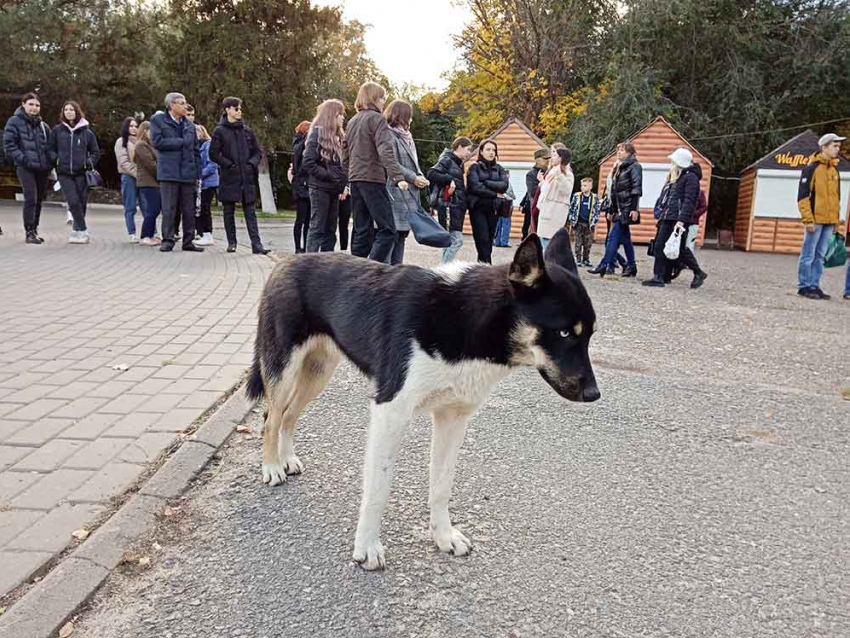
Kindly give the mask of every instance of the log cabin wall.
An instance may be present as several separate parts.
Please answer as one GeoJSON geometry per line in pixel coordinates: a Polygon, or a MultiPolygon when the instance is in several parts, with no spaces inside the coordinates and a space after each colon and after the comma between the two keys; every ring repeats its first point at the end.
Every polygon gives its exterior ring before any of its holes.
{"type": "MultiPolygon", "coordinates": [[[[680,146],[686,146],[693,152],[695,162],[701,166],[703,175],[700,186],[708,201],[713,166],[709,160],[703,156],[680,135],[664,118],[659,116],[656,120],[637,134],[630,140],[635,146],[638,161],[643,164],[670,164],[667,156],[680,146]]],[[[656,236],[656,221],[653,216],[654,203],[661,190],[657,192],[648,192],[645,184],[641,210],[641,224],[631,226],[631,235],[634,243],[648,243],[656,236]]],[[[597,183],[597,191],[601,195],[604,190],[605,182],[616,160],[616,152],[613,152],[601,162],[597,183]]],[[[606,234],[606,225],[602,219],[596,229],[595,240],[604,241],[606,234]]],[[[706,214],[700,219],[700,231],[696,245],[702,245],[704,240],[706,214]]]]}
{"type": "Polygon", "coordinates": [[[742,175],[739,187],[736,215],[734,230],[734,245],[736,249],[750,250],[751,232],[753,228],[753,216],[754,198],[756,182],[756,170],[751,170],[742,175]]]}

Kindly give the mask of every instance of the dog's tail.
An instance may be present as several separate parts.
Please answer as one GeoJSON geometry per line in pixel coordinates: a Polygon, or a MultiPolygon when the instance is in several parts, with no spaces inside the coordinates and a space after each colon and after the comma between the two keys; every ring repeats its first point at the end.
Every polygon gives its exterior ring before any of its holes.
{"type": "Polygon", "coordinates": [[[263,378],[260,365],[259,354],[255,352],[254,360],[249,373],[246,385],[246,395],[249,400],[256,401],[260,400],[264,395],[265,391],[263,378]]]}

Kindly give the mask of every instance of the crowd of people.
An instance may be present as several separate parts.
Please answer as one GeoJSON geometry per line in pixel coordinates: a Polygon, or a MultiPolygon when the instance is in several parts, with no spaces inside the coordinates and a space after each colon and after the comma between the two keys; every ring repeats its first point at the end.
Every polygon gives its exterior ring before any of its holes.
{"type": "MultiPolygon", "coordinates": [[[[411,130],[413,107],[400,98],[387,103],[386,89],[369,81],[361,86],[355,102],[355,114],[347,124],[344,102],[333,98],[320,103],[313,118],[296,126],[289,176],[296,208],[294,239],[296,252],[327,252],[348,249],[351,220],[350,253],[389,264],[403,264],[406,241],[419,214],[435,216],[446,236],[442,254],[444,264],[455,259],[463,243],[463,226],[468,212],[478,261],[491,264],[493,247],[509,247],[510,223],[516,200],[508,171],[500,164],[497,142],[487,138],[475,149],[471,139],[458,136],[427,172],[422,170],[411,130]]],[[[200,252],[213,243],[211,206],[215,198],[222,204],[228,253],[237,247],[235,207],[241,204],[253,253],[265,254],[256,219],[256,179],[262,152],[255,135],[243,119],[243,102],[234,96],[223,99],[220,119],[212,134],[195,122],[195,111],[180,92],[166,95],[164,107],[147,121],[128,115],[114,149],[119,173],[128,240],[171,252],[180,236],[183,251],[200,252]],[[135,213],[141,207],[144,223],[136,240],[135,213]]],[[[525,176],[526,192],[519,205],[523,213],[522,237],[535,231],[545,247],[560,228],[566,227],[574,238],[576,263],[602,278],[621,269],[621,277],[638,277],[631,227],[642,222],[643,170],[632,142],[618,144],[616,160],[598,195],[591,177],[583,177],[576,193],[571,150],[557,142],[533,154],[534,165],[525,176]],[[597,223],[604,217],[607,229],[603,256],[595,267],[590,259],[597,223]]],[[[41,120],[39,96],[29,92],[5,126],[4,151],[14,162],[24,194],[23,218],[27,244],[43,243],[37,232],[49,172],[54,171],[69,210],[69,243],[89,243],[86,215],[88,191],[101,150],[78,102],[68,101],[62,107],[59,123],[52,130],[41,120]]],[[[648,287],[665,287],[687,269],[693,272],[690,288],[700,288],[708,277],[695,258],[694,247],[708,200],[701,188],[702,170],[687,147],[678,147],[668,157],[671,167],[655,204],[656,234],[648,249],[654,260],[652,276],[641,283],[648,287]]],[[[827,247],[839,222],[840,196],[837,166],[841,137],[826,134],[814,160],[802,173],[798,206],[806,231],[799,264],[799,295],[812,299],[829,299],[819,286],[827,247]]],[[[845,299],[850,299],[850,270],[848,266],[845,299]]]]}

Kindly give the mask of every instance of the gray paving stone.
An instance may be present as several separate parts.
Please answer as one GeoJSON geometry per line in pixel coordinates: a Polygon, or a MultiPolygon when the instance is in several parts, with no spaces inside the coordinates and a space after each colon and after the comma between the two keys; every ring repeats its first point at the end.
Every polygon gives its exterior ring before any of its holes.
{"type": "Polygon", "coordinates": [[[122,380],[138,382],[148,378],[160,368],[156,367],[147,367],[139,365],[133,365],[129,370],[122,372],[118,378],[122,380]]]}
{"type": "MultiPolygon", "coordinates": [[[[100,470],[78,489],[67,496],[68,502],[107,503],[113,498],[120,495],[135,482],[145,469],[144,465],[119,461],[113,461],[100,470]]],[[[122,454],[126,454],[126,449],[122,454]]]]}
{"type": "Polygon", "coordinates": [[[155,432],[181,432],[187,429],[203,412],[196,409],[174,409],[163,415],[161,419],[151,426],[149,430],[155,432]]]}
{"type": "Polygon", "coordinates": [[[136,409],[141,412],[157,412],[164,413],[176,407],[179,402],[183,399],[183,395],[163,394],[159,394],[151,397],[136,409]]]}
{"type": "Polygon", "coordinates": [[[30,510],[0,510],[0,548],[4,548],[16,537],[25,530],[29,528],[33,525],[40,519],[44,517],[46,513],[30,510]]]}
{"type": "Polygon", "coordinates": [[[205,443],[186,441],[177,451],[143,487],[139,493],[143,495],[156,496],[162,498],[175,498],[182,494],[188,484],[203,468],[215,452],[213,448],[205,443]]]}
{"type": "MultiPolygon", "coordinates": [[[[0,564],[4,565],[0,573],[0,596],[4,595],[26,581],[32,576],[52,557],[52,553],[40,552],[22,552],[0,551],[0,564]]],[[[0,633],[4,638],[13,636],[13,633],[0,633]]],[[[34,638],[35,634],[31,634],[26,638],[34,638]]],[[[26,634],[17,634],[21,636],[26,634]]]]}
{"type": "Polygon", "coordinates": [[[16,410],[5,415],[3,418],[13,420],[23,420],[34,421],[52,413],[68,403],[67,401],[56,399],[40,399],[23,406],[16,410]]]}
{"type": "Polygon", "coordinates": [[[125,415],[134,412],[152,398],[146,395],[127,394],[116,399],[98,409],[99,413],[107,413],[125,415]]]}
{"type": "Polygon", "coordinates": [[[15,392],[4,397],[3,402],[27,404],[43,398],[47,398],[50,393],[54,388],[48,385],[36,384],[15,392]]]}
{"type": "Polygon", "coordinates": [[[129,443],[127,439],[115,439],[101,438],[87,444],[70,457],[65,460],[62,467],[70,469],[95,470],[99,470],[112,460],[118,457],[121,452],[129,443]]]}
{"type": "Polygon", "coordinates": [[[19,421],[8,421],[0,417],[0,442],[4,441],[8,438],[12,436],[20,430],[23,422],[19,421]]]}
{"type": "Polygon", "coordinates": [[[66,405],[54,411],[51,415],[55,417],[80,418],[86,417],[94,412],[110,400],[106,398],[88,397],[83,397],[77,399],[66,405]]]}
{"type": "Polygon", "coordinates": [[[204,411],[213,406],[223,396],[223,392],[209,391],[199,391],[191,394],[178,404],[178,408],[192,408],[204,411]]]}
{"type": "Polygon", "coordinates": [[[33,472],[20,472],[4,471],[0,473],[0,506],[8,506],[13,497],[22,492],[28,487],[42,478],[44,475],[33,472]]]}
{"type": "Polygon", "coordinates": [[[117,457],[118,461],[129,463],[147,464],[156,461],[165,449],[169,448],[179,437],[176,433],[170,432],[148,432],[143,434],[134,441],[128,444],[117,457]]]}
{"type": "Polygon", "coordinates": [[[152,378],[148,378],[136,384],[132,391],[133,394],[156,395],[164,391],[176,382],[172,379],[152,378]]]}
{"type": "Polygon", "coordinates": [[[98,370],[107,366],[110,360],[110,357],[102,357],[91,357],[79,359],[75,359],[73,363],[69,365],[69,369],[92,371],[98,370]]]}
{"type": "Polygon", "coordinates": [[[53,439],[38,448],[23,447],[14,449],[25,451],[25,455],[12,467],[16,471],[27,471],[48,472],[61,466],[63,462],[85,446],[85,441],[65,439],[53,439]]]}
{"type": "Polygon", "coordinates": [[[95,382],[74,381],[64,386],[51,386],[51,391],[48,396],[52,398],[73,400],[81,397],[85,395],[89,392],[99,387],[100,383],[95,382]]]}
{"type": "Polygon", "coordinates": [[[192,396],[196,391],[201,390],[204,383],[204,379],[189,379],[184,378],[174,381],[169,380],[169,383],[160,391],[165,394],[179,394],[185,396],[192,396]]]}
{"type": "Polygon", "coordinates": [[[97,412],[76,422],[70,427],[59,435],[61,438],[94,440],[112,426],[120,417],[120,415],[114,414],[105,414],[97,412]]]}
{"type": "Polygon", "coordinates": [[[23,458],[32,453],[35,448],[27,447],[19,447],[4,445],[0,445],[0,471],[3,471],[13,466],[23,458]]]}
{"type": "Polygon", "coordinates": [[[87,371],[85,375],[80,378],[81,381],[100,383],[106,382],[120,375],[121,371],[113,369],[109,364],[110,359],[106,359],[104,363],[100,363],[94,368],[87,371]]]}
{"type": "Polygon", "coordinates": [[[169,379],[178,379],[191,369],[191,366],[181,365],[168,365],[163,367],[153,375],[154,378],[169,379]]]}
{"type": "Polygon", "coordinates": [[[185,379],[198,379],[207,380],[209,379],[218,372],[218,367],[209,365],[194,365],[184,376],[185,379]]]}
{"type": "Polygon", "coordinates": [[[14,550],[50,552],[58,552],[63,550],[74,538],[70,535],[75,531],[94,521],[104,509],[103,505],[93,504],[74,504],[66,503],[59,506],[29,528],[21,533],[7,545],[6,549],[14,550]]]}
{"type": "Polygon", "coordinates": [[[17,431],[7,438],[4,442],[9,445],[40,446],[61,434],[65,430],[75,423],[70,419],[44,418],[34,422],[21,423],[17,431]]]}
{"type": "Polygon", "coordinates": [[[42,476],[43,478],[12,499],[11,505],[18,508],[48,510],[53,509],[61,500],[65,498],[91,477],[95,473],[91,471],[86,471],[59,469],[42,476]]]}
{"type": "Polygon", "coordinates": [[[132,391],[132,389],[136,384],[131,381],[124,381],[119,378],[108,382],[88,392],[87,395],[93,397],[100,397],[112,399],[123,395],[132,391]]]}
{"type": "MultiPolygon", "coordinates": [[[[26,372],[22,374],[17,374],[10,378],[0,382],[0,387],[5,387],[17,389],[22,389],[32,385],[40,383],[49,376],[45,373],[38,373],[26,372]]],[[[11,371],[9,367],[4,365],[2,369],[11,371]]]]}
{"type": "Polygon", "coordinates": [[[163,417],[160,413],[152,413],[136,412],[122,417],[111,427],[104,434],[104,436],[115,438],[137,438],[163,417]]]}
{"type": "Polygon", "coordinates": [[[70,384],[86,374],[86,372],[81,370],[70,370],[67,369],[44,377],[41,383],[48,385],[66,386],[70,384]]]}

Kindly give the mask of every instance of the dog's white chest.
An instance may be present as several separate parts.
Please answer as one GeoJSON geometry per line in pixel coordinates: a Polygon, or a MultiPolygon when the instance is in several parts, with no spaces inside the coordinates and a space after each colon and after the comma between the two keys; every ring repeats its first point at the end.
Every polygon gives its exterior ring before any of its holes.
{"type": "Polygon", "coordinates": [[[509,374],[510,367],[479,360],[471,360],[458,363],[449,363],[438,357],[432,357],[425,352],[415,343],[403,392],[411,392],[416,398],[416,409],[420,411],[430,411],[441,406],[476,406],[483,402],[495,385],[509,374]]]}

